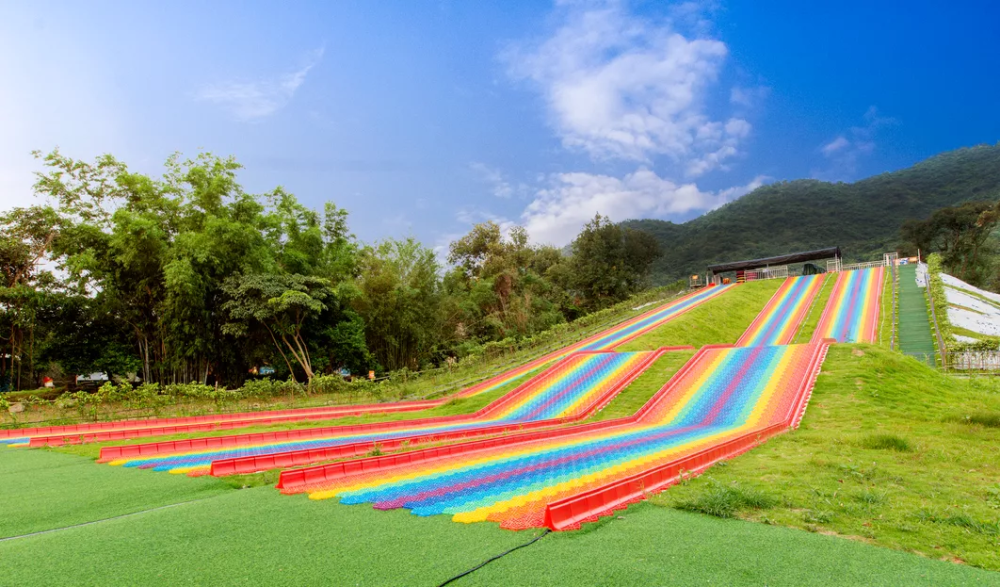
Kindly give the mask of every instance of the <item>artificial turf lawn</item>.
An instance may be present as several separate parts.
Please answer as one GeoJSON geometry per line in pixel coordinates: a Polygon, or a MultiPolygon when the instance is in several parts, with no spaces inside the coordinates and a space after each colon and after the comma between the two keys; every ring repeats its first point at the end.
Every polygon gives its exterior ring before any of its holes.
{"type": "Polygon", "coordinates": [[[920,553],[928,557],[960,561],[993,570],[1000,568],[1000,429],[976,423],[977,415],[1000,415],[1000,396],[995,378],[957,379],[940,373],[914,359],[871,345],[837,345],[830,349],[800,429],[772,439],[747,454],[712,468],[706,474],[652,498],[656,504],[691,507],[700,511],[716,506],[725,492],[759,492],[775,501],[773,508],[736,511],[736,515],[746,519],[847,536],[883,546],[920,553]]]}
{"type": "Polygon", "coordinates": [[[528,548],[514,552],[454,584],[458,586],[487,585],[522,585],[545,586],[577,585],[598,586],[641,585],[702,586],[706,585],[829,586],[905,586],[938,585],[982,587],[1000,585],[1000,574],[927,559],[818,534],[687,513],[646,504],[636,504],[626,514],[591,525],[578,532],[554,533],[528,548]]]}
{"type": "Polygon", "coordinates": [[[753,282],[732,286],[730,290],[686,312],[663,325],[616,348],[618,352],[656,349],[665,346],[690,345],[698,348],[707,344],[735,344],[778,289],[783,280],[774,279],[753,282]]]}
{"type": "MultiPolygon", "coordinates": [[[[490,524],[456,524],[444,516],[420,518],[403,511],[376,511],[369,507],[310,501],[304,495],[283,496],[264,487],[224,493],[203,501],[95,524],[0,543],[0,585],[112,585],[289,585],[434,586],[490,557],[537,536],[539,531],[509,532],[490,524]]],[[[582,531],[549,535],[459,581],[457,585],[747,585],[1000,585],[1000,575],[809,533],[732,520],[723,520],[640,504],[621,516],[588,526],[582,531]]]]}
{"type": "MultiPolygon", "coordinates": [[[[92,461],[43,450],[0,448],[0,538],[14,536],[98,520],[160,506],[215,496],[229,490],[227,485],[215,478],[191,479],[176,476],[155,474],[150,471],[126,470],[119,467],[98,467],[92,461]]],[[[0,573],[0,585],[5,580],[0,573]]]]}

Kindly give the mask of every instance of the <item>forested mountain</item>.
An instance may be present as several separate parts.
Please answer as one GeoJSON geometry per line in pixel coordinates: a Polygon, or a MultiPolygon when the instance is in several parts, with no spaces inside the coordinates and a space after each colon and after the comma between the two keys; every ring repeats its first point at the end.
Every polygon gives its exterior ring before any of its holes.
{"type": "Polygon", "coordinates": [[[1000,200],[1000,144],[961,149],[937,155],[904,170],[878,175],[853,183],[832,183],[814,180],[782,181],[762,187],[743,197],[701,217],[682,224],[652,219],[624,221],[623,225],[649,232],[660,242],[662,255],[653,265],[653,282],[664,283],[703,271],[711,264],[839,245],[848,259],[867,259],[894,248],[900,240],[900,227],[907,219],[924,219],[937,209],[972,200],[1000,200]]]}

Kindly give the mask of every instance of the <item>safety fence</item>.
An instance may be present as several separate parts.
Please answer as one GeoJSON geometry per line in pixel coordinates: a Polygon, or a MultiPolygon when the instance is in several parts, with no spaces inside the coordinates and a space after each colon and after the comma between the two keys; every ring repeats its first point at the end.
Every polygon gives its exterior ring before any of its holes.
{"type": "Polygon", "coordinates": [[[952,370],[967,371],[992,372],[1000,372],[1000,351],[961,351],[947,354],[947,368],[952,370]]]}

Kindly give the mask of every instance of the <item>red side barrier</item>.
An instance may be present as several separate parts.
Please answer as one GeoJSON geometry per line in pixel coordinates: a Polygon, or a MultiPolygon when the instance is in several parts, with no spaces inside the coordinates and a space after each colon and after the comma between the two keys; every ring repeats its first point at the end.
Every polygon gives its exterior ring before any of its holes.
{"type": "Polygon", "coordinates": [[[377,447],[381,450],[398,450],[409,446],[440,442],[459,440],[466,438],[492,436],[525,431],[537,428],[552,427],[565,423],[564,419],[553,419],[527,423],[503,425],[477,429],[453,431],[361,442],[336,446],[299,450],[263,455],[216,460],[211,463],[210,474],[217,477],[239,474],[245,474],[279,468],[295,466],[362,455],[372,451],[377,447]]]}
{"type": "Polygon", "coordinates": [[[686,477],[698,474],[718,461],[734,457],[755,447],[768,438],[787,429],[787,425],[779,423],[749,433],[655,468],[571,497],[548,504],[545,515],[545,525],[553,530],[578,529],[583,522],[595,521],[600,517],[644,499],[649,495],[678,482],[682,474],[686,477]]]}
{"type": "MultiPolygon", "coordinates": [[[[131,439],[152,436],[161,436],[174,434],[226,430],[251,426],[307,421],[318,421],[363,415],[370,413],[365,411],[345,411],[335,414],[314,413],[291,416],[284,416],[220,422],[212,422],[174,426],[165,426],[128,430],[116,430],[66,435],[32,437],[29,441],[29,447],[50,446],[131,439]]],[[[426,408],[418,407],[412,410],[422,410],[426,408]]],[[[411,410],[394,410],[398,412],[411,410]]]]}
{"type": "Polygon", "coordinates": [[[661,348],[639,363],[614,386],[572,416],[568,417],[521,424],[499,425],[494,427],[446,432],[403,438],[364,442],[327,448],[307,449],[267,455],[242,457],[212,461],[211,476],[222,476],[251,473],[270,469],[304,465],[317,462],[361,455],[372,451],[376,445],[382,450],[396,450],[404,447],[439,442],[527,431],[538,428],[550,428],[579,421],[600,410],[665,352],[677,350],[688,350],[694,348],[689,346],[661,348]]]}
{"type": "MultiPolygon", "coordinates": [[[[201,438],[102,448],[98,462],[106,462],[123,458],[205,450],[213,450],[251,444],[298,440],[330,436],[380,432],[420,425],[428,425],[459,422],[475,419],[483,418],[494,410],[491,406],[499,402],[506,403],[509,396],[520,395],[521,390],[530,388],[546,378],[559,366],[555,365],[541,374],[524,383],[509,394],[472,414],[426,418],[411,420],[340,426],[218,437],[201,438]]],[[[193,433],[200,430],[187,430],[193,433]]]]}
{"type": "Polygon", "coordinates": [[[732,345],[708,345],[700,350],[655,394],[634,415],[617,419],[507,436],[497,439],[474,441],[447,446],[420,450],[402,454],[366,458],[281,472],[277,488],[288,494],[302,492],[313,486],[325,484],[336,479],[356,473],[387,469],[459,454],[473,453],[503,444],[507,446],[575,436],[599,429],[608,429],[632,424],[639,420],[673,390],[680,380],[702,360],[707,351],[713,348],[732,348],[732,345]]]}
{"type": "Polygon", "coordinates": [[[247,420],[263,417],[277,417],[286,415],[319,414],[332,414],[336,418],[341,413],[352,415],[360,413],[390,411],[411,411],[431,408],[443,403],[447,400],[421,400],[421,401],[380,404],[369,404],[330,406],[282,410],[247,412],[173,418],[159,418],[90,423],[71,425],[0,430],[0,438],[17,438],[33,436],[54,436],[134,428],[171,426],[240,420],[247,420]]]}
{"type": "Polygon", "coordinates": [[[687,477],[699,474],[718,461],[734,457],[753,448],[769,438],[797,426],[803,414],[820,368],[825,357],[828,345],[825,341],[816,345],[788,413],[782,421],[646,471],[546,505],[545,525],[553,530],[578,529],[582,523],[590,522],[642,500],[648,495],[662,490],[679,481],[682,473],[687,477]]]}

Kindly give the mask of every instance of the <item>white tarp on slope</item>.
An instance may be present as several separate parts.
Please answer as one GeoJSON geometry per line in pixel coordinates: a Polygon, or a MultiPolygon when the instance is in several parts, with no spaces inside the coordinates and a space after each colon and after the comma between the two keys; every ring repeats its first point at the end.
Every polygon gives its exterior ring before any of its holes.
{"type": "Polygon", "coordinates": [[[945,295],[948,305],[948,318],[952,325],[985,335],[1000,336],[1000,295],[979,289],[964,282],[952,276],[941,273],[942,281],[945,286],[945,295]],[[987,301],[965,292],[970,292],[986,298],[991,301],[987,301]]]}

